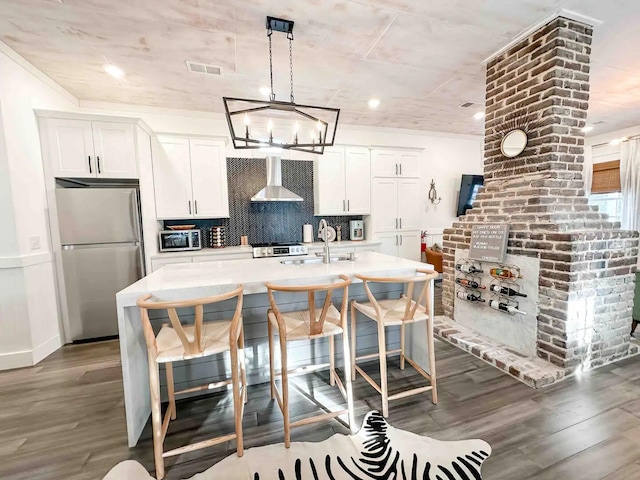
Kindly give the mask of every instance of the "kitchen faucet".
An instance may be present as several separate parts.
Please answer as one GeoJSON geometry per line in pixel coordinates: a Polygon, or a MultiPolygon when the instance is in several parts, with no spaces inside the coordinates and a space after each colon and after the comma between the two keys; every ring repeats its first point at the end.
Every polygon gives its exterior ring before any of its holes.
{"type": "Polygon", "coordinates": [[[328,239],[328,227],[327,223],[325,219],[321,219],[318,227],[323,233],[322,235],[324,243],[324,250],[322,255],[324,264],[330,264],[330,251],[328,239]]]}

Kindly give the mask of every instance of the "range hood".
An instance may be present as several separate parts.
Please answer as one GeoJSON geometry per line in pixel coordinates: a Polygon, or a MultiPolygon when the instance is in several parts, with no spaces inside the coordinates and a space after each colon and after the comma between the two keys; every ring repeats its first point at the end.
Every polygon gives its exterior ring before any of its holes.
{"type": "Polygon", "coordinates": [[[282,184],[281,158],[278,156],[266,156],[267,178],[267,185],[255,195],[251,199],[251,201],[258,202],[295,201],[303,201],[303,198],[283,187],[282,184]]]}

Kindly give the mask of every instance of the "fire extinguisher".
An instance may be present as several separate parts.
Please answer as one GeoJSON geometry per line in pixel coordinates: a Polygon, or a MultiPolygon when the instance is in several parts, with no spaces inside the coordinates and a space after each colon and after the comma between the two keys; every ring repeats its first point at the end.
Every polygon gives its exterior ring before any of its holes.
{"type": "Polygon", "coordinates": [[[421,252],[425,252],[426,251],[427,241],[427,231],[421,231],[421,252]]]}

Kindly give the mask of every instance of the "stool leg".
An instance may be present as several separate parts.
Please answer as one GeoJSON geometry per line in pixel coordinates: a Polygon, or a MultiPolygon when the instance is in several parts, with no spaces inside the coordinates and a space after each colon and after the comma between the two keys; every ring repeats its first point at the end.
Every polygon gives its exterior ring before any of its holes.
{"type": "Polygon", "coordinates": [[[432,397],[432,403],[436,405],[438,401],[437,394],[436,368],[435,361],[435,350],[433,330],[433,321],[430,316],[427,320],[427,341],[429,360],[429,366],[430,382],[433,387],[431,391],[432,397]]]}
{"type": "Polygon", "coordinates": [[[405,369],[405,332],[406,332],[404,323],[401,324],[400,335],[400,350],[401,348],[400,357],[400,369],[403,370],[405,369]]]}
{"type": "Polygon", "coordinates": [[[175,420],[176,418],[175,388],[174,383],[174,378],[172,365],[171,361],[165,364],[165,370],[167,382],[167,386],[169,402],[169,407],[171,410],[171,420],[175,420]]]}
{"type": "Polygon", "coordinates": [[[149,354],[149,377],[151,402],[154,455],[156,474],[157,480],[162,480],[165,475],[163,452],[162,423],[160,388],[159,373],[158,365],[153,358],[149,354]]]}
{"type": "Polygon", "coordinates": [[[344,328],[342,333],[343,347],[344,372],[346,388],[348,413],[349,417],[349,425],[352,434],[355,434],[355,427],[354,410],[352,386],[352,372],[353,364],[350,364],[352,357],[349,346],[349,341],[346,328],[344,328]]]}
{"type": "Polygon", "coordinates": [[[285,447],[290,448],[290,426],[289,403],[288,376],[287,356],[286,339],[284,332],[280,331],[279,340],[280,338],[281,360],[281,370],[282,392],[282,406],[284,422],[285,447]]]}
{"type": "Polygon", "coordinates": [[[356,317],[355,300],[352,300],[351,305],[351,365],[352,373],[351,378],[354,382],[356,379],[356,317]]]}
{"type": "Polygon", "coordinates": [[[267,320],[269,343],[269,353],[270,375],[270,386],[271,398],[275,400],[275,379],[274,356],[274,348],[273,327],[269,318],[267,320]]]}
{"type": "Polygon", "coordinates": [[[328,340],[329,340],[329,346],[330,368],[330,384],[332,387],[335,386],[335,346],[334,337],[335,336],[331,335],[328,340]]]}
{"type": "Polygon", "coordinates": [[[387,377],[387,364],[386,347],[385,328],[382,319],[378,319],[378,332],[379,354],[381,382],[382,409],[383,417],[388,417],[388,400],[387,377]]]}
{"type": "Polygon", "coordinates": [[[243,403],[247,403],[247,391],[246,368],[245,346],[244,333],[244,329],[241,325],[239,340],[239,356],[241,373],[242,393],[243,399],[243,403]]]}
{"type": "Polygon", "coordinates": [[[242,406],[243,400],[240,393],[240,368],[238,356],[238,346],[232,342],[231,349],[231,368],[234,406],[235,426],[237,445],[237,453],[238,457],[243,457],[243,443],[242,420],[242,406]]]}

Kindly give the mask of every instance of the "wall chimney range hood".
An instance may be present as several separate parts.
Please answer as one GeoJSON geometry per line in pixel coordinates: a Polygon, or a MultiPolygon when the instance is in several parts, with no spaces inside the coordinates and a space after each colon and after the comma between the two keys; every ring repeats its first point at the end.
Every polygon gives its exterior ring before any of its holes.
{"type": "Polygon", "coordinates": [[[267,185],[250,199],[254,202],[266,202],[303,201],[303,198],[283,187],[282,184],[281,158],[278,156],[266,156],[267,178],[267,185]]]}

